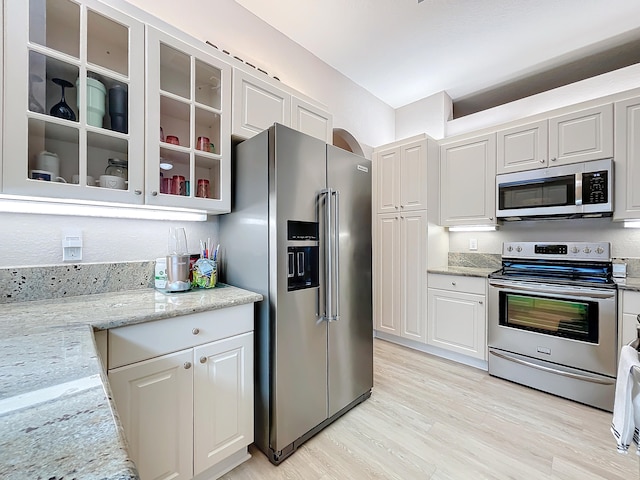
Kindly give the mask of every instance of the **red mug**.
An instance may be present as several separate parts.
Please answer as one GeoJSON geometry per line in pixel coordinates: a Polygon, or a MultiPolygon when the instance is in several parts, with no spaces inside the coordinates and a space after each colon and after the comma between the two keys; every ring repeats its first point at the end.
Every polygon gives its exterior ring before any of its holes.
{"type": "Polygon", "coordinates": [[[171,178],[161,178],[161,185],[160,190],[161,188],[161,193],[168,194],[173,194],[172,189],[173,179],[171,178]]]}
{"type": "Polygon", "coordinates": [[[210,198],[210,189],[209,180],[205,179],[198,179],[197,181],[197,185],[196,196],[199,197],[206,198],[210,198]]]}
{"type": "Polygon", "coordinates": [[[197,138],[196,149],[203,151],[207,151],[207,153],[210,149],[210,138],[201,136],[197,138]]]}
{"type": "Polygon", "coordinates": [[[186,195],[186,180],[184,176],[174,175],[172,179],[172,189],[171,193],[175,195],[182,195],[182,196],[186,195]]]}
{"type": "Polygon", "coordinates": [[[173,135],[167,135],[166,138],[166,143],[177,145],[180,145],[178,137],[173,135]]]}

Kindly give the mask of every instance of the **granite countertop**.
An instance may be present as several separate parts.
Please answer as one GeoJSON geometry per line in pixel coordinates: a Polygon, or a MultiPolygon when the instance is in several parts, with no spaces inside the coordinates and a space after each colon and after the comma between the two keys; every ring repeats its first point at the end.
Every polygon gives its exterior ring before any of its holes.
{"type": "Polygon", "coordinates": [[[434,274],[456,275],[478,277],[482,277],[486,278],[490,274],[497,270],[497,268],[469,267],[467,266],[445,266],[439,267],[429,268],[426,272],[434,274]]]}
{"type": "Polygon", "coordinates": [[[212,290],[197,290],[176,294],[167,294],[151,289],[78,296],[55,300],[44,300],[0,305],[0,478],[69,480],[76,479],[138,479],[137,471],[127,452],[126,441],[111,399],[109,386],[97,352],[93,334],[94,329],[105,329],[261,301],[262,295],[226,285],[221,285],[212,290]]]}
{"type": "Polygon", "coordinates": [[[640,277],[628,277],[624,279],[619,279],[622,281],[617,281],[618,287],[619,290],[640,291],[640,277]]]}

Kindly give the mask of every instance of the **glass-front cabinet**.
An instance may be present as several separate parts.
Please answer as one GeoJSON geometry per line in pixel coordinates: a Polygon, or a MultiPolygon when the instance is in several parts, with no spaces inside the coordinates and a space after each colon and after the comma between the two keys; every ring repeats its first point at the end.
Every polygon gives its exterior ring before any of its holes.
{"type": "Polygon", "coordinates": [[[59,198],[131,203],[144,203],[144,25],[96,0],[5,0],[5,94],[3,162],[3,193],[59,198]]]}
{"type": "Polygon", "coordinates": [[[231,66],[204,51],[148,25],[147,30],[147,100],[146,147],[147,157],[146,202],[154,205],[197,208],[219,213],[230,212],[230,162],[231,66]]]}

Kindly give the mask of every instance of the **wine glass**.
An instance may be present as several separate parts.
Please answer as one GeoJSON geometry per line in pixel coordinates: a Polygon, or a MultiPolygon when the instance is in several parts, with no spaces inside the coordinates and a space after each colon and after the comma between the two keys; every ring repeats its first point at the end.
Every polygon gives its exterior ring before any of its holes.
{"type": "Polygon", "coordinates": [[[36,98],[33,91],[34,83],[40,83],[44,80],[39,76],[31,73],[29,84],[29,110],[33,112],[40,113],[45,113],[45,109],[36,98]]]}
{"type": "Polygon", "coordinates": [[[59,78],[52,78],[53,82],[61,87],[62,92],[61,97],[61,101],[53,106],[50,111],[50,115],[72,121],[76,121],[76,116],[74,112],[68,105],[65,100],[65,88],[69,88],[74,87],[72,83],[66,80],[59,78]]]}

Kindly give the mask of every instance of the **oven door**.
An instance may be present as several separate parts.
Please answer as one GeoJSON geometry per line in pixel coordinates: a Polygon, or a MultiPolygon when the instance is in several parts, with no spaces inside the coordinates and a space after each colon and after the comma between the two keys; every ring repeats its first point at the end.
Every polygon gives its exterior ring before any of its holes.
{"type": "Polygon", "coordinates": [[[489,347],[585,371],[615,377],[617,366],[617,338],[616,301],[617,293],[615,289],[557,285],[513,280],[489,279],[489,309],[488,343],[489,347]]]}

